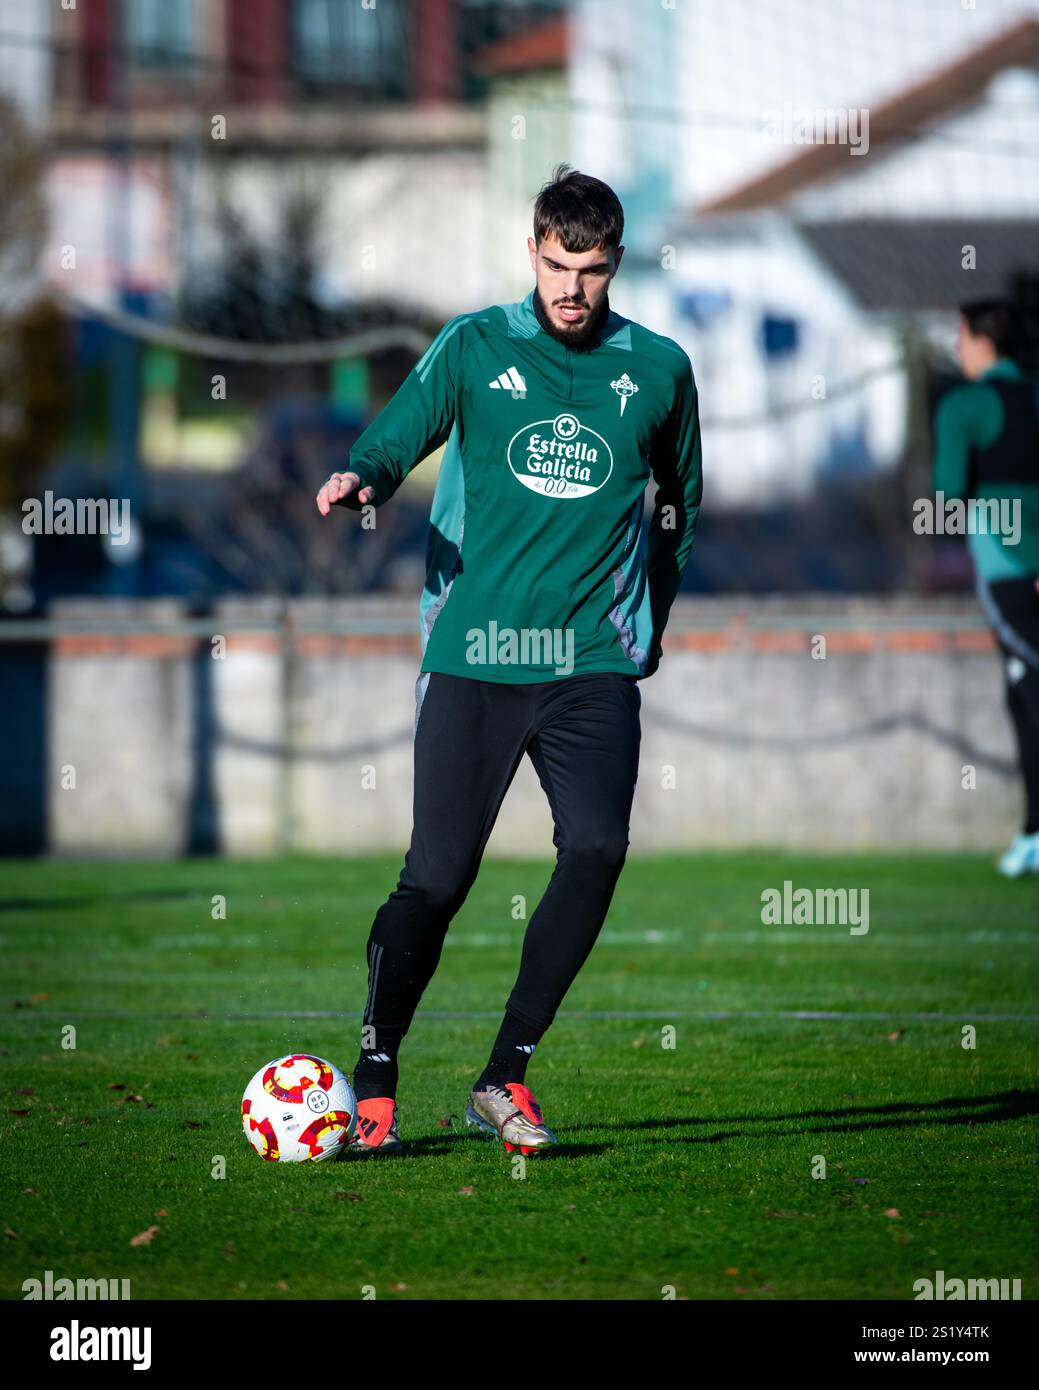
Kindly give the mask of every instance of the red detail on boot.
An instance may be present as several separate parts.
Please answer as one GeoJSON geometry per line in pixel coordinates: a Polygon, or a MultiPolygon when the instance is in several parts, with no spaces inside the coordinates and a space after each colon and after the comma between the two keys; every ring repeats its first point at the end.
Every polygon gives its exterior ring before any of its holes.
{"type": "Polygon", "coordinates": [[[357,1133],[356,1142],[372,1148],[379,1147],[393,1125],[395,1101],[385,1096],[357,1101],[357,1133]]]}
{"type": "Polygon", "coordinates": [[[541,1109],[529,1088],[521,1083],[508,1083],[506,1088],[516,1105],[527,1118],[537,1125],[541,1125],[543,1122],[541,1109]]]}

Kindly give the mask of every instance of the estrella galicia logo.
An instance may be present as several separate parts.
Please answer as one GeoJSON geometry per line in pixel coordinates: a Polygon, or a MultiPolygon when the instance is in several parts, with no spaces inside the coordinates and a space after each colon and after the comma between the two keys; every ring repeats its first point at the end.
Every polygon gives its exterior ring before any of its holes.
{"type": "Polygon", "coordinates": [[[507,461],[515,477],[525,486],[544,495],[559,498],[573,498],[587,496],[602,487],[612,472],[613,458],[609,445],[601,435],[582,425],[574,414],[564,413],[551,420],[538,421],[519,430],[510,441],[507,452],[507,461]]]}

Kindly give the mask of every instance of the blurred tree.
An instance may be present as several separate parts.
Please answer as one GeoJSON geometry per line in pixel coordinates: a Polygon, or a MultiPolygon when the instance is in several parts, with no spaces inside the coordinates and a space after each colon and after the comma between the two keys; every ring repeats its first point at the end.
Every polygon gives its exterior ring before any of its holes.
{"type": "MultiPolygon", "coordinates": [[[[382,570],[406,526],[396,509],[380,516],[377,529],[344,524],[345,518],[322,519],[315,505],[316,493],[332,471],[348,467],[349,450],[366,423],[364,408],[346,409],[330,400],[332,367],[328,361],[304,361],[263,374],[263,401],[256,444],[217,494],[185,510],[184,526],[202,551],[217,560],[238,585],[250,591],[281,595],[344,594],[365,590],[382,570]]],[[[430,340],[439,328],[417,311],[386,300],[330,302],[320,291],[320,257],[321,195],[298,186],[285,194],[276,230],[265,242],[224,195],[217,217],[220,255],[209,273],[190,277],[180,308],[182,322],[196,331],[240,342],[308,343],[351,335],[370,326],[421,325],[430,340]]],[[[400,362],[396,387],[414,362],[400,362]]],[[[396,357],[393,349],[384,349],[381,357],[396,357]]],[[[372,370],[377,353],[366,364],[372,370]]]]}
{"type": "Polygon", "coordinates": [[[355,324],[346,306],[323,303],[316,290],[320,268],[316,240],[320,217],[320,198],[304,190],[297,190],[285,195],[277,233],[265,246],[240,213],[223,195],[215,216],[220,252],[218,261],[201,280],[190,280],[181,305],[181,321],[188,327],[214,336],[245,342],[300,342],[336,336],[355,324]]]}

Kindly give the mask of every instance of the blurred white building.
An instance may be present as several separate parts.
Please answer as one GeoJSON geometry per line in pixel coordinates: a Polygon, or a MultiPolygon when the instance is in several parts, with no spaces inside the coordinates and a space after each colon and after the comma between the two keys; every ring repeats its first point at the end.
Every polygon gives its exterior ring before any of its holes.
{"type": "Polygon", "coordinates": [[[621,0],[587,0],[578,7],[572,48],[573,146],[577,164],[614,184],[626,205],[629,249],[612,297],[617,308],[679,339],[694,359],[704,404],[705,471],[714,504],[746,504],[805,493],[822,470],[860,471],[891,466],[902,457],[906,436],[906,381],[900,366],[901,332],[910,323],[949,344],[956,302],[1011,292],[1015,276],[1039,273],[1039,2],[996,0],[976,9],[929,0],[882,0],[869,4],[726,0],[725,4],[632,7],[621,0]]]}
{"type": "Polygon", "coordinates": [[[952,0],[571,0],[411,0],[369,6],[318,0],[81,0],[69,10],[49,0],[0,0],[0,82],[47,144],[51,231],[41,269],[72,300],[112,310],[127,290],[166,300],[212,275],[224,248],[219,206],[226,201],[268,242],[294,189],[320,193],[321,288],[330,300],[392,302],[432,320],[526,294],[531,278],[526,249],[534,197],[560,159],[611,182],[626,205],[626,261],[610,295],[616,309],[682,342],[693,358],[702,392],[707,476],[714,506],[804,495],[824,470],[864,471],[895,465],[905,450],[906,385],[899,350],[906,325],[948,338],[957,301],[1010,290],[1014,276],[1035,272],[1039,219],[1039,0],[986,0],[975,7],[952,0]],[[846,143],[826,143],[826,125],[848,120],[846,143]],[[963,268],[964,246],[976,246],[975,268],[963,268]],[[74,273],[62,261],[70,244],[77,253],[74,273]]]}

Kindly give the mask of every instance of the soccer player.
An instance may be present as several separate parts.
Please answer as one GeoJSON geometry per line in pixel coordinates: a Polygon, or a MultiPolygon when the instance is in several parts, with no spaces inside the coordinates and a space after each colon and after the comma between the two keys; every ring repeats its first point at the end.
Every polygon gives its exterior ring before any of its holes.
{"type": "Polygon", "coordinates": [[[968,531],[978,596],[999,644],[1004,664],[1007,702],[1014,728],[1025,785],[1024,827],[998,861],[999,872],[1011,878],[1039,872],[1039,524],[1039,391],[1035,382],[1025,376],[1016,360],[1024,344],[1022,325],[1012,305],[994,300],[961,305],[957,354],[968,383],[945,394],[936,413],[934,486],[948,497],[973,500],[978,520],[968,531]]]}
{"type": "Polygon", "coordinates": [[[529,257],[537,282],[524,300],[460,315],[446,324],[392,399],[350,450],[349,471],[332,474],[317,496],[318,510],[386,505],[408,472],[435,447],[446,444],[434,494],[420,613],[423,657],[416,688],[413,834],[396,888],[374,918],[367,949],[369,985],[354,1085],[358,1101],[358,1155],[400,1153],[396,1102],[399,1048],[437,965],[449,924],[467,897],[503,800],[523,755],[530,756],[552,811],[557,864],[525,932],[519,972],[486,1066],[471,1088],[466,1122],[526,1154],[556,1142],[526,1081],[526,1066],[598,937],[625,859],[640,743],[640,681],[657,670],[665,625],[689,556],[701,502],[701,452],[697,392],[689,358],[678,344],[612,311],[607,290],[622,260],[623,211],[607,184],[561,165],[536,199],[529,257]],[[651,474],[658,486],[651,523],[645,519],[644,493],[651,474]]]}

